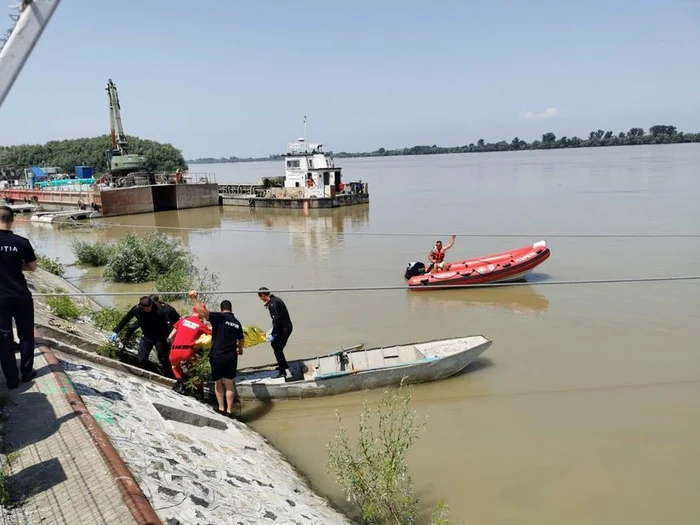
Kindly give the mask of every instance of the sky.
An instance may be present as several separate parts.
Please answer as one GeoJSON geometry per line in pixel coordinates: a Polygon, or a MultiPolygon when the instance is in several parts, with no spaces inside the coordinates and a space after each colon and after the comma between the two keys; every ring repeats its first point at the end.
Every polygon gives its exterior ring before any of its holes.
{"type": "MultiPolygon", "coordinates": [[[[665,123],[687,132],[700,132],[700,0],[478,1],[356,0],[352,2],[201,0],[64,0],[58,8],[0,110],[0,144],[7,145],[101,135],[110,131],[105,85],[110,77],[118,87],[125,133],[176,145],[186,157],[263,156],[284,151],[288,143],[303,135],[303,117],[307,117],[308,140],[322,142],[332,151],[363,151],[419,145],[461,145],[473,142],[540,138],[543,133],[586,137],[592,129],[619,131],[665,123]]],[[[6,1],[0,8],[0,33],[12,23],[2,16],[6,1]]]]}

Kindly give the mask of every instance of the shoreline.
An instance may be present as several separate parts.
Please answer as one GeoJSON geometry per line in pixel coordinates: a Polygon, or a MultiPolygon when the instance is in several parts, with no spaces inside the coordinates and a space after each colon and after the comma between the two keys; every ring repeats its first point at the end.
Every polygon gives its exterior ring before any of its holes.
{"type": "MultiPolygon", "coordinates": [[[[90,412],[100,421],[100,425],[156,510],[163,509],[159,516],[164,521],[175,517],[164,512],[185,493],[192,519],[210,521],[227,505],[220,498],[229,498],[231,513],[253,504],[237,492],[253,483],[256,488],[254,500],[273,507],[258,518],[283,517],[286,508],[290,518],[299,516],[300,506],[304,506],[308,524],[320,520],[326,523],[354,523],[327,498],[314,490],[308,477],[272,446],[268,440],[240,421],[232,421],[219,415],[206,403],[172,392],[172,380],[96,353],[93,349],[108,336],[85,319],[73,322],[56,318],[41,299],[35,297],[36,327],[41,338],[56,352],[60,362],[90,412]],[[133,444],[126,445],[141,431],[141,448],[152,447],[152,431],[162,438],[155,455],[133,453],[133,444]],[[184,465],[207,463],[207,470],[202,467],[166,475],[162,472],[179,469],[180,458],[185,459],[184,465]],[[265,468],[245,460],[248,453],[260,455],[265,468]],[[106,423],[101,415],[106,409],[119,424],[106,423]],[[216,487],[223,488],[222,481],[227,485],[240,487],[223,495],[216,487]],[[214,503],[209,514],[204,514],[204,500],[214,503]],[[240,454],[227,455],[225,450],[240,447],[240,454]],[[289,494],[284,504],[279,503],[280,493],[289,494]],[[153,468],[162,474],[155,481],[153,468]],[[170,439],[174,430],[181,438],[170,439]],[[212,478],[211,470],[216,469],[219,473],[212,478]],[[230,462],[236,463],[239,470],[234,469],[230,462]],[[215,493],[219,499],[211,500],[215,493]]],[[[27,276],[33,292],[48,287],[80,291],[65,279],[41,269],[27,276]]],[[[102,308],[96,301],[80,296],[74,301],[82,306],[102,308]]]]}
{"type": "MultiPolygon", "coordinates": [[[[676,142],[642,142],[631,144],[589,144],[543,147],[523,147],[516,149],[474,149],[470,151],[454,151],[465,147],[464,146],[444,147],[422,146],[415,146],[393,150],[386,150],[382,153],[378,151],[351,153],[341,152],[337,153],[329,152],[334,158],[365,158],[388,157],[405,157],[439,155],[475,154],[488,153],[509,153],[535,151],[594,149],[607,148],[644,146],[657,146],[687,144],[695,144],[700,143],[700,133],[687,134],[694,139],[676,142]],[[423,148],[435,151],[411,152],[409,151],[423,148]]],[[[184,161],[189,165],[225,164],[276,162],[284,159],[283,154],[278,156],[240,159],[233,160],[236,157],[224,158],[193,159],[184,161]]],[[[492,146],[495,148],[499,143],[486,143],[484,147],[492,146]]]]}

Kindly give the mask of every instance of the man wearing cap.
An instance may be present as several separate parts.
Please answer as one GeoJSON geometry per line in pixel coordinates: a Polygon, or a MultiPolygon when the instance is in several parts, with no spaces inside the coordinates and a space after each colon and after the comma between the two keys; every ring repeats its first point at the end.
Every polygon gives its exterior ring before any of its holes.
{"type": "MultiPolygon", "coordinates": [[[[193,308],[193,315],[185,318],[180,318],[174,325],[168,339],[172,342],[170,354],[170,361],[175,378],[177,382],[174,388],[175,391],[182,392],[184,380],[181,364],[190,360],[196,358],[195,344],[201,335],[206,334],[211,336],[211,329],[201,320],[205,317],[198,313],[196,308],[193,308]]],[[[205,309],[207,305],[202,305],[205,309]]]]}
{"type": "Polygon", "coordinates": [[[37,271],[37,258],[29,240],[16,234],[11,231],[14,219],[14,211],[8,206],[0,206],[0,362],[8,389],[18,388],[20,371],[23,383],[31,381],[37,374],[33,369],[34,353],[34,308],[32,295],[22,271],[37,271]],[[15,323],[19,340],[20,356],[20,366],[18,370],[15,354],[16,347],[12,326],[13,318],[15,323]]]}

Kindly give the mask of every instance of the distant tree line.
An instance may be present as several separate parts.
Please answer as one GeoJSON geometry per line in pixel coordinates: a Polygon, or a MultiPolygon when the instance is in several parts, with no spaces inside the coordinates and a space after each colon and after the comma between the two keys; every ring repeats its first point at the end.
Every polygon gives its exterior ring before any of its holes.
{"type": "Polygon", "coordinates": [[[452,147],[428,146],[416,146],[409,148],[390,150],[382,148],[372,152],[362,153],[352,153],[342,152],[334,154],[335,157],[361,157],[458,153],[473,153],[503,151],[534,150],[589,147],[620,146],[700,142],[700,133],[690,133],[678,132],[675,126],[658,125],[650,127],[648,134],[643,128],[635,127],[626,132],[616,134],[612,131],[607,131],[600,129],[590,132],[588,138],[572,137],[563,136],[559,139],[552,131],[542,135],[542,140],[537,140],[528,143],[516,137],[509,142],[503,141],[492,143],[487,143],[482,139],[468,145],[452,147]]]}
{"type": "MultiPolygon", "coordinates": [[[[97,174],[108,171],[107,158],[107,152],[111,147],[109,134],[96,137],[55,141],[50,141],[42,145],[30,145],[0,146],[0,165],[20,169],[32,166],[59,167],[66,173],[73,173],[75,166],[91,166],[97,174]]],[[[178,168],[186,169],[187,165],[180,151],[170,144],[165,144],[128,135],[128,153],[140,154],[145,157],[148,169],[158,172],[167,172],[174,171],[178,168]]]]}
{"type": "Polygon", "coordinates": [[[235,156],[215,158],[214,157],[200,158],[187,160],[187,164],[205,164],[228,163],[256,162],[281,160],[284,155],[276,154],[272,154],[267,157],[252,157],[240,158],[235,156]]]}
{"type": "MultiPolygon", "coordinates": [[[[563,136],[558,139],[552,131],[542,135],[542,140],[536,140],[528,143],[516,137],[509,142],[503,141],[489,144],[482,139],[467,145],[451,147],[431,146],[415,146],[407,148],[388,150],[383,147],[371,152],[346,152],[332,153],[337,158],[440,154],[457,153],[473,153],[507,151],[533,150],[590,147],[621,146],[700,142],[700,133],[690,133],[678,132],[675,126],[663,125],[654,125],[646,133],[643,128],[635,127],[626,132],[620,132],[616,134],[612,131],[607,131],[600,129],[590,132],[588,138],[572,137],[563,136]]],[[[281,159],[282,155],[271,155],[265,158],[255,158],[239,159],[235,157],[217,159],[213,158],[189,160],[190,164],[205,163],[234,162],[246,162],[281,159]]]]}

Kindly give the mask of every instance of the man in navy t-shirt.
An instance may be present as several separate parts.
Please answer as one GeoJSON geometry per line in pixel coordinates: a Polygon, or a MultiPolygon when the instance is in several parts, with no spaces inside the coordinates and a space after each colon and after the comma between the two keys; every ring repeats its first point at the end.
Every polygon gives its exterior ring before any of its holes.
{"type": "Polygon", "coordinates": [[[194,308],[198,314],[209,321],[212,326],[212,344],[210,352],[210,363],[212,375],[211,379],[215,382],[215,393],[218,403],[218,412],[233,418],[233,413],[235,398],[235,388],[234,381],[237,370],[238,356],[243,354],[244,342],[244,333],[242,325],[232,312],[231,301],[223,300],[220,305],[220,312],[210,312],[198,299],[198,291],[192,290],[187,293],[194,303],[194,308]]]}
{"type": "Polygon", "coordinates": [[[33,369],[34,353],[34,310],[33,299],[22,271],[36,271],[37,265],[36,256],[29,240],[13,233],[11,230],[14,219],[13,210],[7,206],[0,206],[0,363],[9,389],[16,388],[19,383],[19,371],[24,382],[30,381],[37,375],[33,369]],[[20,366],[18,371],[15,355],[15,345],[12,324],[13,318],[16,326],[20,350],[20,366]]]}

